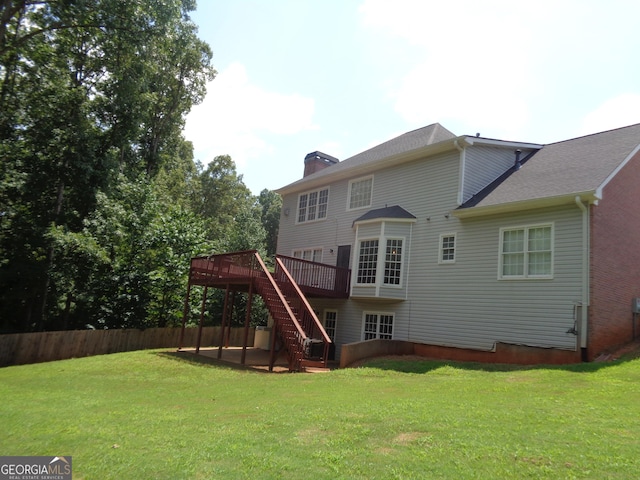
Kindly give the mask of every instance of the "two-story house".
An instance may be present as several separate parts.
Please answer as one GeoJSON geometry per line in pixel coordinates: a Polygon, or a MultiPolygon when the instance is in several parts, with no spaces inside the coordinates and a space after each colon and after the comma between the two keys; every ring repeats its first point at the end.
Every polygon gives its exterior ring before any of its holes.
{"type": "MultiPolygon", "coordinates": [[[[342,298],[308,295],[308,301],[335,345],[335,355],[343,365],[362,356],[384,352],[400,351],[443,358],[500,362],[559,363],[591,360],[606,349],[632,340],[638,333],[636,300],[640,293],[640,124],[547,145],[455,135],[437,123],[405,134],[342,161],[318,151],[306,156],[303,178],[276,191],[283,197],[277,252],[281,255],[328,265],[350,269],[350,282],[342,298]]],[[[304,274],[298,265],[292,276],[304,274]]]]}

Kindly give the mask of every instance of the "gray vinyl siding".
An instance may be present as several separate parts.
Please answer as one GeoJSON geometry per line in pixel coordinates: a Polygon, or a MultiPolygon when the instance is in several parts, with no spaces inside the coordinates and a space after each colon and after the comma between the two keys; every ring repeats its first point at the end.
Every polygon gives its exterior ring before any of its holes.
{"type": "Polygon", "coordinates": [[[378,238],[380,235],[380,222],[370,223],[358,226],[358,238],[362,240],[363,239],[378,238]]]}
{"type": "MultiPolygon", "coordinates": [[[[457,223],[456,264],[438,264],[431,260],[430,248],[421,249],[416,246],[412,253],[413,263],[422,266],[412,270],[410,297],[412,317],[407,339],[424,343],[491,350],[496,342],[568,349],[576,349],[576,336],[566,332],[574,326],[576,306],[581,298],[582,249],[581,218],[578,208],[568,207],[531,213],[488,218],[468,219],[457,223]],[[546,280],[498,280],[500,228],[552,222],[554,226],[554,278],[546,280]]],[[[435,231],[425,239],[428,244],[439,242],[435,231]]]]}
{"type": "MultiPolygon", "coordinates": [[[[504,215],[459,220],[452,213],[457,207],[460,165],[458,152],[451,152],[426,159],[374,172],[374,185],[371,209],[399,205],[417,218],[406,237],[408,249],[404,261],[403,293],[396,298],[388,291],[382,292],[392,298],[333,300],[311,299],[312,305],[339,310],[336,337],[338,357],[339,345],[362,340],[363,311],[394,313],[393,338],[431,344],[492,351],[496,342],[565,349],[576,349],[576,336],[566,332],[574,326],[575,309],[581,298],[582,253],[581,212],[576,206],[563,207],[504,215]],[[554,278],[546,280],[498,280],[500,228],[554,223],[554,278]],[[456,263],[442,264],[438,262],[440,234],[456,232],[456,263]]],[[[298,193],[286,195],[283,199],[283,210],[290,209],[288,217],[282,214],[277,252],[288,256],[294,249],[323,246],[323,262],[335,265],[337,245],[351,245],[351,265],[359,252],[353,221],[370,209],[347,211],[348,178],[331,184],[327,219],[309,224],[295,224],[298,193]]],[[[492,177],[473,174],[485,161],[470,154],[472,148],[468,148],[466,184],[471,189],[492,177]]],[[[379,236],[380,224],[364,224],[358,231],[358,238],[379,236]]],[[[385,235],[394,236],[396,225],[386,223],[385,235]]],[[[502,166],[513,161],[513,152],[507,149],[502,166]]]]}
{"type": "MultiPolygon", "coordinates": [[[[466,149],[465,154],[465,169],[462,202],[469,200],[472,196],[480,191],[496,179],[515,164],[515,149],[501,147],[481,146],[474,146],[466,149]]],[[[521,159],[525,157],[530,151],[522,150],[521,159]]]]}
{"type": "MultiPolygon", "coordinates": [[[[341,180],[330,185],[327,219],[308,223],[296,224],[298,192],[284,195],[280,221],[277,252],[284,255],[291,255],[292,250],[323,246],[323,263],[335,265],[338,245],[352,245],[352,263],[358,247],[355,243],[355,229],[353,222],[369,210],[386,206],[399,205],[420,219],[428,215],[442,215],[456,207],[458,182],[459,160],[458,151],[433,157],[426,161],[416,161],[396,167],[374,172],[372,204],[370,208],[347,211],[348,184],[350,179],[341,180]]],[[[379,236],[379,226],[371,226],[371,237],[379,236]]],[[[369,230],[362,230],[369,225],[362,225],[359,235],[362,239],[369,230]]],[[[301,192],[306,190],[301,185],[301,192]]]]}

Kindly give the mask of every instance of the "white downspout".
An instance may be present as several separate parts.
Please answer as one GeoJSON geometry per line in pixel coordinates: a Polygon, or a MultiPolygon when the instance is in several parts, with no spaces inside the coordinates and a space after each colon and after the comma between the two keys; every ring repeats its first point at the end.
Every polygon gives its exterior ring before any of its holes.
{"type": "Polygon", "coordinates": [[[582,292],[581,321],[579,330],[580,340],[580,348],[587,348],[588,332],[588,308],[590,300],[589,283],[589,252],[590,248],[589,243],[589,212],[587,208],[583,203],[580,196],[575,196],[575,202],[582,212],[582,230],[583,236],[582,241],[583,245],[582,268],[582,292]]]}
{"type": "Polygon", "coordinates": [[[459,206],[463,204],[464,196],[464,180],[466,165],[465,167],[466,159],[466,148],[460,146],[457,139],[454,141],[454,145],[460,153],[460,166],[459,185],[457,202],[459,206]]]}

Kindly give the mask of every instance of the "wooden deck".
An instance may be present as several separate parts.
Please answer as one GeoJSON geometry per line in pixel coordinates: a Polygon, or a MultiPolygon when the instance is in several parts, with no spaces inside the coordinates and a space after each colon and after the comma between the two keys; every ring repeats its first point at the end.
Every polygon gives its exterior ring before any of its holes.
{"type": "MultiPolygon", "coordinates": [[[[187,293],[183,313],[182,329],[185,329],[192,286],[204,286],[202,301],[199,329],[203,328],[207,291],[209,287],[226,290],[221,324],[224,330],[228,318],[229,294],[238,291],[248,292],[245,320],[245,347],[250,318],[252,297],[255,293],[262,298],[273,322],[272,349],[279,342],[278,347],[287,350],[289,371],[303,371],[308,368],[326,368],[332,342],[305,295],[312,293],[319,296],[347,298],[350,270],[306,261],[290,257],[276,256],[273,272],[268,268],[256,250],[192,257],[187,293]],[[310,290],[305,294],[304,287],[310,290]]],[[[275,358],[271,355],[268,366],[274,368],[275,358]]],[[[245,364],[246,350],[242,350],[241,364],[245,364]]],[[[197,346],[201,346],[199,336],[197,346]]],[[[182,339],[178,345],[183,346],[182,339]]]]}

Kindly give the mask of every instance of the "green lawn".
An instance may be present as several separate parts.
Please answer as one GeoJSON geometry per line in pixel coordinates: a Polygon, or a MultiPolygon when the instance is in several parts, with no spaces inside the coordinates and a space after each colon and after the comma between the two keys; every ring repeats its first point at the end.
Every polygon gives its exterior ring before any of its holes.
{"type": "Polygon", "coordinates": [[[143,351],[0,369],[0,455],[73,455],[74,479],[270,479],[297,479],[551,478],[637,478],[640,474],[640,359],[557,368],[524,368],[438,362],[374,362],[364,368],[339,370],[320,374],[268,374],[187,360],[187,355],[161,351],[143,351]]]}

